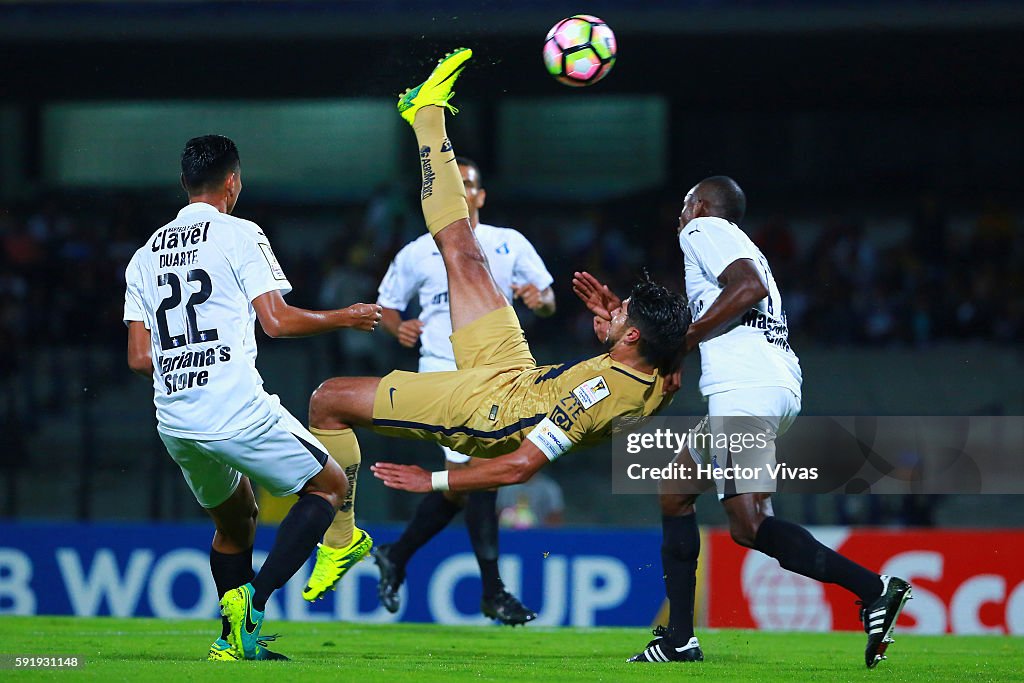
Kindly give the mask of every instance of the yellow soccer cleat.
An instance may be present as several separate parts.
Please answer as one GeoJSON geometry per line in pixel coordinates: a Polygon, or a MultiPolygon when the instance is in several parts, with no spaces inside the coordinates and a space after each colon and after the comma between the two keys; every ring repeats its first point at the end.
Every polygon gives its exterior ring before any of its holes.
{"type": "Polygon", "coordinates": [[[218,638],[211,646],[207,657],[208,661],[219,662],[236,662],[240,660],[241,656],[226,640],[218,638]]]}
{"type": "MultiPolygon", "coordinates": [[[[253,603],[255,589],[250,582],[228,592],[220,600],[221,613],[228,621],[230,628],[226,641],[233,651],[237,658],[248,660],[278,660],[287,661],[289,658],[266,648],[267,643],[277,639],[277,635],[263,635],[261,631],[264,621],[264,612],[255,609],[253,603]]],[[[213,647],[211,647],[211,659],[213,655],[213,647]]],[[[216,641],[215,647],[222,641],[216,641]]],[[[216,661],[227,661],[222,658],[216,661]]]]}
{"type": "Polygon", "coordinates": [[[363,530],[355,527],[352,542],[344,548],[333,548],[319,543],[314,568],[303,592],[303,599],[312,602],[318,600],[329,590],[334,590],[338,582],[351,568],[368,554],[373,544],[372,538],[363,530]]]}
{"type": "Polygon", "coordinates": [[[458,48],[443,57],[427,79],[421,84],[404,92],[399,98],[397,107],[402,118],[412,125],[417,111],[426,106],[442,106],[447,108],[454,114],[459,111],[448,103],[454,94],[452,87],[473,53],[470,48],[458,48]]]}

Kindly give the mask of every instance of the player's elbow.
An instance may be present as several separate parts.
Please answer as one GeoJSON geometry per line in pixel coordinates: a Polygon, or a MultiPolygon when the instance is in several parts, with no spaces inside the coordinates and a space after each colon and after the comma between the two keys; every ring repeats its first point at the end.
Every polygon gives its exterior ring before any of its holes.
{"type": "Polygon", "coordinates": [[[759,279],[756,283],[755,286],[758,301],[765,298],[769,295],[769,291],[767,286],[759,279]]]}
{"type": "Polygon", "coordinates": [[[296,332],[302,321],[301,310],[290,306],[277,294],[276,298],[271,299],[256,307],[256,314],[264,333],[269,337],[273,338],[301,336],[296,332]]]}
{"type": "Polygon", "coordinates": [[[748,303],[751,307],[769,295],[768,287],[762,282],[760,278],[755,276],[755,277],[746,278],[743,283],[742,288],[743,297],[748,303]]]}
{"type": "Polygon", "coordinates": [[[287,336],[285,326],[282,321],[278,316],[266,316],[265,319],[260,317],[260,323],[263,330],[266,335],[271,338],[277,338],[287,336]]]}
{"type": "Polygon", "coordinates": [[[129,351],[127,358],[127,363],[131,371],[136,374],[149,377],[152,373],[152,360],[149,352],[135,352],[129,351]]]}
{"type": "Polygon", "coordinates": [[[518,456],[510,459],[502,478],[502,486],[522,484],[528,481],[533,475],[535,471],[527,457],[523,456],[518,456]]]}

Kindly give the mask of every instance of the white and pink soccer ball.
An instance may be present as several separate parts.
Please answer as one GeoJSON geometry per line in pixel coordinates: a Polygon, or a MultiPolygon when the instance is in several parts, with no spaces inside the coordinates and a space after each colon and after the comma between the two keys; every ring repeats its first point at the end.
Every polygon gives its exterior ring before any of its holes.
{"type": "Polygon", "coordinates": [[[602,19],[589,15],[574,15],[555,24],[548,33],[543,50],[543,58],[548,71],[555,79],[569,86],[578,87],[592,85],[606,76],[615,63],[617,48],[616,39],[613,32],[602,19]]]}

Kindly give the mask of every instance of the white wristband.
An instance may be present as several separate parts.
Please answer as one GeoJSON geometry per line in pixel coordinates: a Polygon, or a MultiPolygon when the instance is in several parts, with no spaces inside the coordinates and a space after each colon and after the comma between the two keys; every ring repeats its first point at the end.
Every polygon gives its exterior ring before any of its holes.
{"type": "Polygon", "coordinates": [[[449,472],[445,470],[443,471],[436,471],[431,473],[431,487],[433,491],[449,491],[449,472]]]}

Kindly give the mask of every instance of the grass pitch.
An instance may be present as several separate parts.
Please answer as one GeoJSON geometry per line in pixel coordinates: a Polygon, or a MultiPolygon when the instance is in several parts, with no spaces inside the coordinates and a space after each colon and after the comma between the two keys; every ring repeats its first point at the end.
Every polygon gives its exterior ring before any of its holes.
{"type": "Polygon", "coordinates": [[[233,675],[242,681],[384,681],[583,681],[664,680],[669,676],[725,681],[775,680],[866,681],[1020,680],[1024,670],[1024,639],[998,636],[948,637],[899,636],[890,650],[891,658],[871,672],[863,664],[864,635],[855,633],[797,634],[702,630],[699,634],[707,661],[697,664],[630,665],[623,661],[646,646],[650,632],[640,629],[602,628],[587,629],[551,628],[450,627],[412,624],[374,625],[339,623],[268,623],[268,631],[283,634],[274,647],[295,661],[219,664],[203,661],[219,625],[210,621],[53,617],[0,617],[0,663],[8,666],[11,656],[80,656],[85,664],[79,669],[0,671],[0,679],[77,681],[222,681],[233,675]]]}

